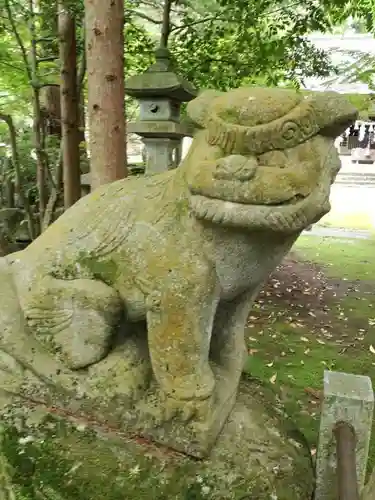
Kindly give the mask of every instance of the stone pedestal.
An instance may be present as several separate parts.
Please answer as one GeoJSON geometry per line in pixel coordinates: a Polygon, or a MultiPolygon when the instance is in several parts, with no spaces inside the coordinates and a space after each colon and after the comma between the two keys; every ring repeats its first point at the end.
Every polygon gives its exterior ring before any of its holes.
{"type": "Polygon", "coordinates": [[[327,371],[324,374],[324,400],[322,409],[317,464],[316,470],[317,482],[315,500],[337,500],[336,447],[333,431],[337,422],[346,422],[354,428],[357,441],[356,449],[358,488],[361,493],[364,485],[373,415],[374,396],[370,377],[327,371]]]}
{"type": "Polygon", "coordinates": [[[90,419],[72,417],[62,408],[48,408],[26,399],[14,400],[10,406],[3,406],[1,413],[2,422],[0,436],[0,467],[1,471],[0,496],[2,500],[23,499],[94,500],[141,500],[145,499],[204,500],[224,499],[229,500],[311,500],[313,489],[313,472],[309,450],[305,448],[287,422],[275,411],[277,404],[272,395],[260,396],[264,391],[263,387],[243,382],[236,405],[210,456],[198,461],[130,434],[119,433],[90,419]]]}
{"type": "Polygon", "coordinates": [[[166,138],[143,138],[146,150],[146,167],[145,171],[146,175],[151,175],[161,173],[167,170],[170,170],[177,167],[179,163],[178,155],[176,152],[181,143],[180,139],[175,140],[166,138]]]}

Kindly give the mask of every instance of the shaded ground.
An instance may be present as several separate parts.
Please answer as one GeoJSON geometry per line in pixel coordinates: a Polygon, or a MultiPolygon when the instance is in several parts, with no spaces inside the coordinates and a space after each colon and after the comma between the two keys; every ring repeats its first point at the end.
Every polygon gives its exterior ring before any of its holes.
{"type": "MultiPolygon", "coordinates": [[[[248,337],[249,357],[247,371],[254,376],[267,381],[273,386],[309,442],[314,454],[318,434],[323,371],[327,369],[371,376],[375,387],[375,288],[375,241],[347,241],[309,236],[299,239],[295,251],[287,257],[271,278],[260,295],[249,318],[248,337]]],[[[375,427],[370,459],[369,467],[375,466],[375,427]]]]}

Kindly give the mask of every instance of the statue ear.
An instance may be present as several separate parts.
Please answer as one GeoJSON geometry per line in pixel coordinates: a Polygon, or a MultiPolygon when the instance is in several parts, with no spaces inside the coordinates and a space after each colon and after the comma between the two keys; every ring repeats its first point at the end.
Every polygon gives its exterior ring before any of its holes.
{"type": "Polygon", "coordinates": [[[188,116],[192,122],[198,126],[204,128],[205,126],[206,117],[210,109],[212,103],[215,99],[224,93],[213,89],[209,89],[203,91],[194,99],[188,103],[187,108],[187,112],[188,116]]]}
{"type": "Polygon", "coordinates": [[[320,129],[320,134],[332,137],[336,137],[345,131],[358,117],[358,110],[352,105],[344,94],[340,94],[336,92],[328,91],[326,92],[316,92],[308,96],[308,98],[313,104],[314,109],[320,129]]]}

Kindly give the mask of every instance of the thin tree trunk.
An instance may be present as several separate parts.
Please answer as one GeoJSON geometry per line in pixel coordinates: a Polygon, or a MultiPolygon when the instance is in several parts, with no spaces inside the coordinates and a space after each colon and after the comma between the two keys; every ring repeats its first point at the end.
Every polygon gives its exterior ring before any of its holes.
{"type": "Polygon", "coordinates": [[[70,13],[63,2],[59,2],[59,12],[58,19],[60,50],[61,72],[60,98],[61,108],[62,144],[63,177],[64,193],[64,206],[66,210],[75,203],[79,199],[81,194],[80,181],[80,162],[79,139],[79,113],[77,87],[77,67],[76,44],[76,32],[74,16],[70,13]]]}
{"type": "Polygon", "coordinates": [[[33,216],[31,208],[27,197],[24,193],[22,189],[21,175],[21,171],[19,162],[17,145],[16,132],[12,117],[9,115],[0,113],[0,120],[2,120],[6,123],[8,127],[10,140],[12,159],[15,175],[15,186],[16,192],[22,204],[26,213],[26,217],[28,226],[28,230],[30,239],[35,239],[35,232],[33,216]]]}
{"type": "Polygon", "coordinates": [[[30,63],[31,67],[31,81],[33,88],[33,103],[34,119],[33,123],[34,139],[36,153],[37,171],[37,184],[39,200],[39,215],[40,225],[42,229],[44,213],[46,208],[48,196],[46,186],[46,167],[43,154],[41,126],[42,122],[41,118],[40,99],[40,88],[38,84],[38,71],[37,48],[37,44],[35,28],[34,0],[29,0],[30,19],[29,23],[31,39],[31,59],[30,63]]]}
{"type": "MultiPolygon", "coordinates": [[[[55,186],[52,190],[47,206],[43,223],[43,228],[45,229],[53,222],[55,210],[60,197],[61,189],[62,191],[63,176],[62,153],[62,143],[60,144],[59,155],[56,163],[55,170],[55,186]]],[[[84,79],[86,71],[86,61],[85,54],[83,54],[82,57],[79,70],[78,72],[76,86],[77,84],[77,98],[80,102],[83,91],[84,79]]]]}
{"type": "Polygon", "coordinates": [[[124,92],[124,36],[123,32],[124,20],[124,0],[113,0],[109,1],[97,0],[85,0],[86,53],[87,57],[88,85],[88,115],[90,134],[91,186],[92,190],[103,184],[123,178],[127,175],[126,162],[124,92]]]}
{"type": "Polygon", "coordinates": [[[86,124],[85,107],[85,98],[83,90],[85,75],[86,77],[86,51],[84,50],[81,58],[79,70],[77,80],[77,86],[79,93],[79,127],[80,149],[80,167],[81,175],[89,172],[89,161],[87,151],[87,147],[85,135],[86,124]]]}
{"type": "MultiPolygon", "coordinates": [[[[6,207],[9,208],[15,208],[15,184],[13,180],[14,179],[9,178],[9,176],[5,175],[5,180],[4,184],[5,192],[5,197],[6,207]]],[[[8,157],[4,160],[6,161],[5,172],[8,173],[12,165],[12,163],[8,157]]]]}

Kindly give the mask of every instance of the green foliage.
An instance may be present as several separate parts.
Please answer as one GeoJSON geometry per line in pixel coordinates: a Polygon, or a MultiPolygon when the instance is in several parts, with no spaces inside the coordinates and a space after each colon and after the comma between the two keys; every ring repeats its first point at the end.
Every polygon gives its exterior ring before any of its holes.
{"type": "MultiPolygon", "coordinates": [[[[332,70],[327,54],[315,48],[305,37],[311,31],[326,31],[344,22],[350,14],[358,24],[373,30],[371,0],[350,1],[338,0],[317,2],[313,0],[285,1],[264,0],[190,0],[182,2],[174,2],[172,6],[170,46],[182,74],[199,88],[216,88],[224,90],[229,88],[247,84],[299,86],[304,77],[328,75],[332,70]]],[[[11,114],[20,125],[19,131],[20,159],[27,184],[29,183],[29,173],[35,171],[35,162],[32,156],[33,148],[29,130],[32,113],[32,91],[27,70],[31,45],[29,1],[23,0],[0,0],[0,111],[11,114]]],[[[143,72],[153,63],[156,40],[161,29],[161,14],[163,2],[159,0],[125,0],[125,76],[143,72]]],[[[57,0],[39,0],[40,13],[35,18],[35,28],[38,39],[38,56],[44,58],[58,58],[54,60],[40,62],[38,69],[38,83],[57,83],[59,79],[57,24],[57,0]]],[[[359,79],[371,84],[375,59],[366,55],[349,69],[345,69],[348,79],[359,79]]],[[[84,0],[66,0],[65,4],[75,12],[78,32],[78,53],[82,56],[84,49],[84,0]]],[[[138,105],[127,97],[127,118],[132,119],[138,105]]],[[[51,165],[55,163],[57,144],[48,144],[47,151],[51,165]]],[[[7,143],[8,139],[0,130],[1,139],[7,143]]]]}
{"type": "MultiPolygon", "coordinates": [[[[4,5],[4,0],[0,0],[0,11],[2,15],[0,18],[0,108],[3,112],[22,115],[30,110],[29,106],[30,102],[30,89],[29,82],[20,48],[18,43],[11,28],[7,12],[4,5]]],[[[24,11],[18,8],[14,13],[14,21],[17,26],[20,37],[24,40],[29,40],[29,35],[27,27],[24,20],[22,24],[19,21],[24,11]]]]}
{"type": "Polygon", "coordinates": [[[125,46],[125,56],[124,67],[126,76],[143,72],[151,65],[154,59],[153,52],[155,48],[155,44],[151,37],[143,27],[137,24],[131,19],[129,19],[125,26],[124,34],[126,43],[125,46]]]}
{"type": "Polygon", "coordinates": [[[370,94],[346,94],[346,96],[351,103],[358,109],[360,118],[364,120],[368,119],[368,115],[375,103],[374,97],[370,94]]]}
{"type": "MultiPolygon", "coordinates": [[[[373,0],[350,0],[345,2],[340,0],[337,4],[334,1],[333,5],[327,1],[327,12],[333,24],[338,24],[343,23],[350,24],[358,33],[371,33],[375,36],[374,8],[374,4],[373,0]],[[350,23],[347,22],[349,15],[351,18],[350,23]]],[[[375,73],[375,55],[366,52],[366,47],[363,47],[363,51],[342,51],[344,56],[349,56],[350,62],[345,62],[340,65],[337,72],[342,83],[361,82],[369,86],[370,90],[375,90],[374,71],[375,73]]]]}
{"type": "Polygon", "coordinates": [[[362,32],[365,31],[374,33],[374,5],[373,0],[336,0],[332,2],[325,0],[324,8],[329,16],[332,24],[336,25],[345,22],[350,16],[352,19],[352,24],[362,32]]]}
{"type": "Polygon", "coordinates": [[[305,37],[308,32],[328,29],[329,22],[323,8],[310,0],[295,2],[290,1],[279,3],[269,0],[254,1],[250,2],[243,0],[216,0],[214,14],[210,17],[186,10],[181,21],[181,27],[172,30],[173,39],[172,48],[183,74],[198,87],[215,87],[223,90],[244,84],[261,82],[267,85],[275,85],[288,82],[298,86],[304,77],[316,75],[327,75],[331,69],[327,55],[315,48],[305,37]]]}
{"type": "MultiPolygon", "coordinates": [[[[30,127],[18,121],[18,131],[17,144],[21,175],[21,183],[25,194],[32,203],[34,203],[37,197],[35,182],[35,157],[33,154],[34,146],[33,148],[32,131],[30,127]]],[[[2,121],[0,124],[0,165],[2,166],[1,173],[3,180],[8,179],[15,181],[15,172],[11,161],[6,161],[11,155],[9,144],[9,133],[8,128],[2,121]]]]}
{"type": "MultiPolygon", "coordinates": [[[[33,204],[37,198],[35,183],[36,171],[35,151],[31,129],[33,114],[33,85],[41,85],[58,82],[60,77],[58,37],[57,28],[57,0],[40,0],[38,4],[39,12],[33,16],[29,8],[29,2],[17,0],[0,0],[0,34],[0,111],[11,115],[16,123],[18,135],[17,141],[21,172],[21,178],[23,190],[33,204]],[[35,32],[35,38],[38,61],[37,76],[31,82],[32,70],[31,50],[33,41],[31,28],[32,24],[35,32]]],[[[76,1],[70,0],[65,4],[76,13],[77,35],[77,54],[82,56],[84,48],[83,25],[83,0],[76,1]]],[[[59,145],[54,138],[47,138],[43,153],[52,174],[57,160],[59,145]]],[[[0,161],[9,155],[9,140],[8,131],[1,126],[0,131],[0,140],[3,145],[0,151],[0,161]]],[[[15,177],[12,168],[4,174],[8,177],[15,177]]]]}

